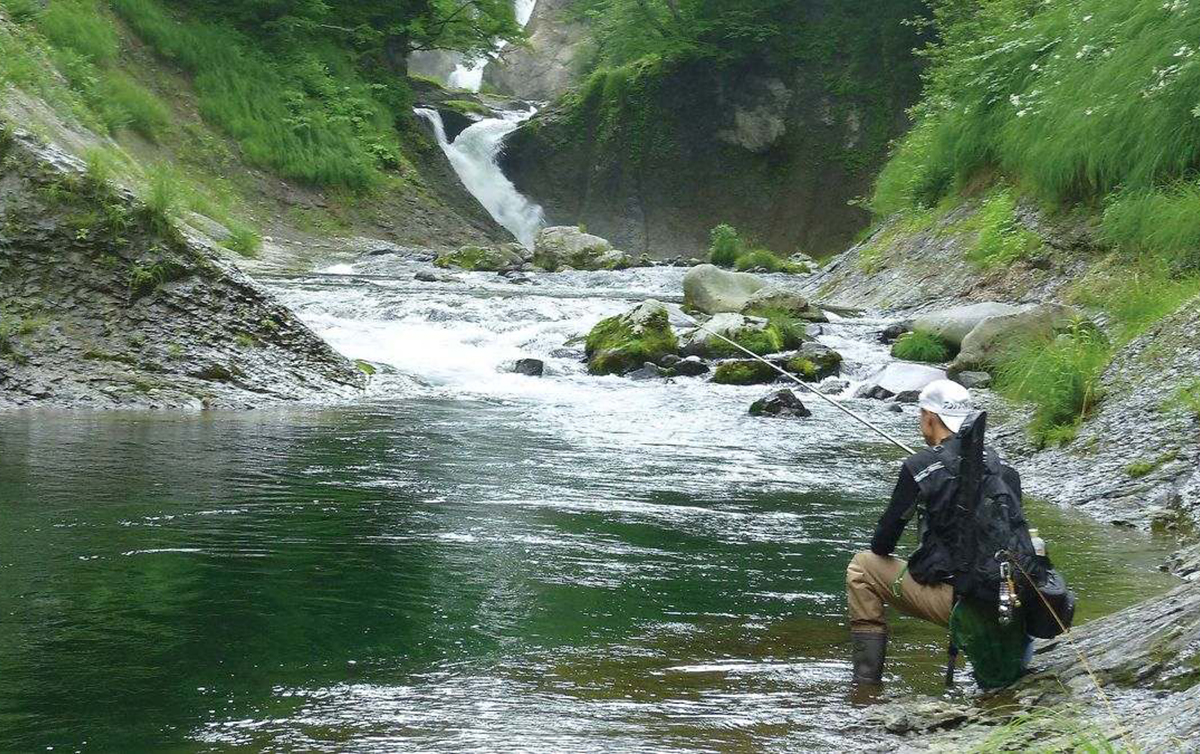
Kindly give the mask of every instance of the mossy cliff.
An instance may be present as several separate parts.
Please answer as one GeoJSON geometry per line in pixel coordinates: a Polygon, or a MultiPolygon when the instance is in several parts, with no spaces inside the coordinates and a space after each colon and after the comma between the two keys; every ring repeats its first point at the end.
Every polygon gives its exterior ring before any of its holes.
{"type": "Polygon", "coordinates": [[[731,223],[765,246],[786,254],[799,250],[822,254],[844,249],[849,240],[870,221],[868,212],[846,203],[867,192],[891,140],[906,128],[905,108],[915,101],[919,87],[918,66],[910,51],[920,44],[919,32],[899,21],[922,13],[921,3],[901,0],[882,3],[814,3],[806,18],[801,40],[785,58],[764,55],[719,62],[649,57],[615,68],[604,68],[510,136],[502,161],[517,187],[543,205],[552,224],[581,224],[634,254],[697,256],[708,247],[708,230],[723,222],[731,223]]]}

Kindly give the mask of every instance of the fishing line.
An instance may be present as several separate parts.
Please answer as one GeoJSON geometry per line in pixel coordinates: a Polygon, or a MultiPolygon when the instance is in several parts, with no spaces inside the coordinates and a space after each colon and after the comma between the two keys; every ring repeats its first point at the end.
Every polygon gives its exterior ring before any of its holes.
{"type": "Polygon", "coordinates": [[[680,311],[680,314],[692,323],[697,329],[717,338],[757,361],[765,365],[804,388],[807,392],[819,398],[867,427],[889,442],[911,455],[917,453],[914,449],[896,438],[864,417],[841,404],[840,402],[822,393],[812,386],[775,364],[758,355],[727,337],[704,326],[693,317],[680,311]]]}

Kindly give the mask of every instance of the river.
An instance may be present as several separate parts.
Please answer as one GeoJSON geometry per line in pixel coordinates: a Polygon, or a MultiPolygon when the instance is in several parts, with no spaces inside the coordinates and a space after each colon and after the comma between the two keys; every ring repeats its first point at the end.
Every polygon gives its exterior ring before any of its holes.
{"type": "MultiPolygon", "coordinates": [[[[278,408],[249,413],[20,413],[0,415],[0,751],[663,751],[847,750],[873,740],[845,689],[849,672],[842,588],[845,563],[866,542],[897,468],[897,453],[819,402],[808,420],[751,419],[746,407],[766,389],[715,386],[700,378],[651,383],[587,376],[571,339],[636,300],[678,296],[681,270],[545,274],[522,286],[478,272],[439,284],[413,281],[429,264],[387,255],[322,273],[267,281],[287,303],[345,354],[381,364],[368,396],[352,404],[278,408]],[[546,359],[548,376],[537,380],[504,371],[519,356],[546,359]]],[[[1160,543],[1034,504],[1034,517],[1082,595],[1085,618],[1117,609],[1166,588],[1160,543]]],[[[891,691],[938,693],[945,633],[912,621],[898,622],[889,671],[891,691]]],[[[829,325],[821,337],[847,354],[852,378],[886,358],[869,321],[829,325]]],[[[915,441],[915,414],[864,401],[855,403],[885,427],[915,441]]]]}

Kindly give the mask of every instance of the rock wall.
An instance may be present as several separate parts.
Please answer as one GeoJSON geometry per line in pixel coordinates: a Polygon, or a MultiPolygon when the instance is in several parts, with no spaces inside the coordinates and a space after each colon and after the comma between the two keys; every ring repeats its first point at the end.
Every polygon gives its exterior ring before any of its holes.
{"type": "Polygon", "coordinates": [[[852,55],[836,50],[799,64],[770,64],[758,59],[719,67],[709,62],[674,64],[649,61],[597,74],[511,135],[501,162],[518,189],[544,206],[550,224],[581,224],[629,252],[663,257],[699,255],[707,249],[709,230],[725,221],[776,252],[826,254],[843,250],[869,222],[869,213],[847,203],[869,191],[875,171],[885,159],[888,142],[906,129],[905,109],[915,101],[919,88],[918,68],[909,51],[920,43],[915,32],[866,15],[853,25],[859,40],[873,52],[852,55]]]}
{"type": "Polygon", "coordinates": [[[0,142],[0,385],[0,409],[31,405],[74,407],[243,408],[281,400],[316,401],[357,395],[365,385],[365,376],[262,289],[223,259],[207,241],[145,206],[126,191],[90,178],[79,161],[25,133],[5,134],[0,142]]]}
{"type": "Polygon", "coordinates": [[[489,64],[484,71],[483,82],[502,94],[533,101],[550,101],[560,96],[577,83],[577,66],[574,59],[588,36],[586,26],[569,16],[572,0],[538,0],[526,29],[529,36],[527,44],[510,46],[501,52],[499,59],[489,64]]]}

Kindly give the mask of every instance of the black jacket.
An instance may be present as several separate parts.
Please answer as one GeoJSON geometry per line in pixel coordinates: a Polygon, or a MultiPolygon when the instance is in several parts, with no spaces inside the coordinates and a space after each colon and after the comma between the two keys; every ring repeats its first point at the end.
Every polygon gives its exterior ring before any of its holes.
{"type": "MultiPolygon", "coordinates": [[[[921,451],[905,460],[889,506],[879,521],[871,546],[872,553],[883,556],[892,555],[905,527],[916,513],[919,517],[920,545],[909,561],[909,572],[918,583],[929,584],[944,583],[952,579],[953,569],[951,546],[957,539],[957,514],[959,451],[960,445],[958,437],[951,437],[944,445],[921,451]]],[[[1021,485],[1019,473],[988,448],[985,453],[989,463],[994,464],[1019,501],[1021,497],[1021,485]]]]}

